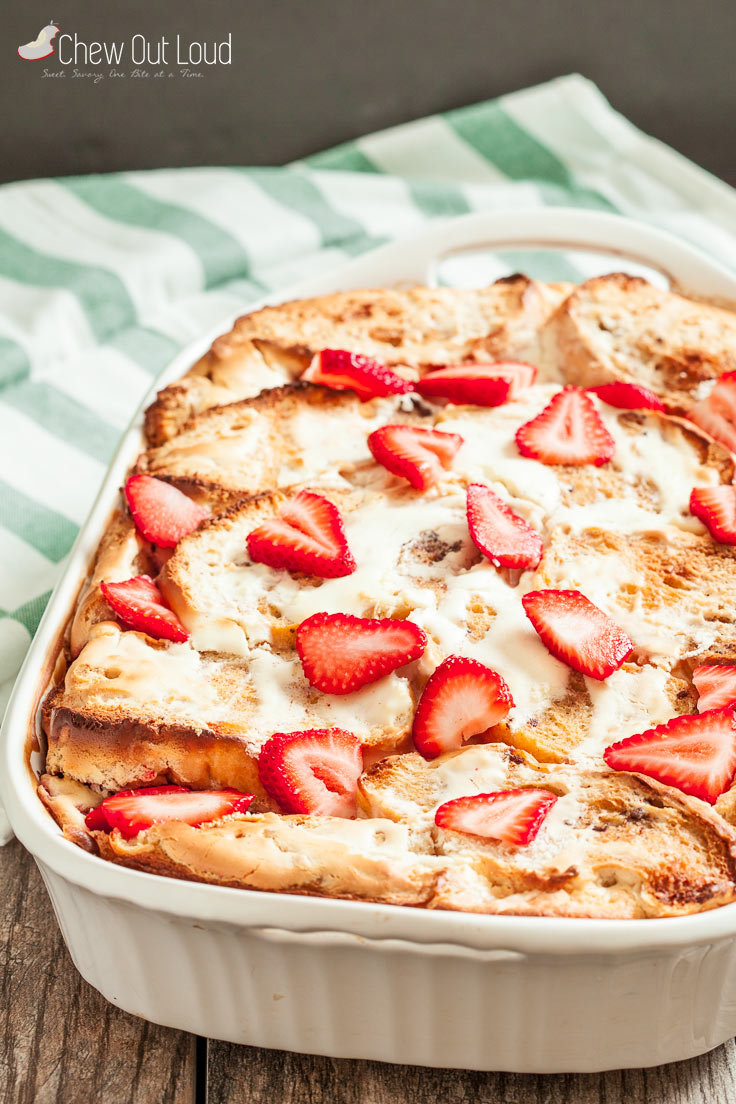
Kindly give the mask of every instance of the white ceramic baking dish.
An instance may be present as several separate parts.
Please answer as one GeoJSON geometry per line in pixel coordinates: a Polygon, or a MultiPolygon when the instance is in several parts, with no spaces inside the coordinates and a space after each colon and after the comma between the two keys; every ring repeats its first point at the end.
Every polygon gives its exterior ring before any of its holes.
{"type": "MultiPolygon", "coordinates": [[[[489,917],[229,889],[151,876],[104,862],[66,841],[35,795],[27,751],[60,634],[127,469],[141,447],[141,411],[123,441],[35,637],[8,708],[0,751],[0,793],[16,834],[37,860],[73,961],[83,976],[117,1006],[161,1024],[234,1042],[335,1056],[439,1066],[531,1072],[584,1071],[652,1065],[698,1055],[736,1034],[736,904],[687,918],[641,921],[489,917]]],[[[633,261],[653,267],[674,283],[699,296],[736,302],[736,278],[690,247],[658,231],[615,216],[570,210],[508,211],[449,220],[290,290],[278,300],[354,287],[433,281],[442,258],[460,250],[556,246],[620,254],[619,269],[633,261]]],[[[180,354],[157,384],[175,379],[205,350],[214,334],[180,354]]]]}

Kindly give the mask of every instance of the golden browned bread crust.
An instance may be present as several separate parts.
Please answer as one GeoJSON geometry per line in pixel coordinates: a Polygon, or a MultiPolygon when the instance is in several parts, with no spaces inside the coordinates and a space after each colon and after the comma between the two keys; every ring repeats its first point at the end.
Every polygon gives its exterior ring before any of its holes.
{"type": "Polygon", "coordinates": [[[684,413],[694,404],[700,384],[736,368],[736,317],[729,311],[690,300],[655,287],[639,277],[616,273],[587,280],[568,296],[550,321],[546,338],[565,364],[568,381],[583,387],[617,380],[637,382],[653,390],[672,411],[684,413]]]}
{"type": "Polygon", "coordinates": [[[91,834],[86,828],[85,816],[102,801],[102,796],[86,785],[65,777],[45,774],[39,779],[38,796],[50,814],[60,826],[65,837],[86,850],[98,853],[98,849],[91,834]]]}
{"type": "Polygon", "coordinates": [[[466,360],[529,359],[540,327],[570,289],[570,285],[537,283],[520,274],[476,291],[439,288],[375,289],[351,291],[262,309],[239,318],[230,332],[217,338],[208,352],[183,379],[162,390],[146,414],[146,432],[151,446],[159,446],[180,430],[186,420],[208,408],[256,395],[261,389],[274,388],[298,377],[316,352],[325,347],[346,349],[367,355],[392,366],[406,367],[415,376],[432,364],[455,363],[466,360]]]}
{"type": "Polygon", "coordinates": [[[154,573],[155,553],[152,546],[146,543],[138,532],[128,511],[117,510],[100,541],[92,571],[85,584],[79,597],[70,630],[70,645],[72,657],[76,657],[88,641],[92,627],[101,621],[110,620],[112,613],[100,590],[100,583],[122,581],[136,575],[154,573]]]}
{"type": "Polygon", "coordinates": [[[364,775],[361,792],[372,816],[354,821],[325,817],[286,816],[275,814],[225,818],[197,829],[178,823],[158,825],[127,841],[118,832],[94,834],[103,856],[154,873],[244,888],[380,901],[386,903],[486,913],[620,917],[679,916],[736,900],[736,832],[704,804],[637,775],[543,770],[506,749],[491,746],[464,750],[450,757],[456,781],[462,758],[472,759],[469,775],[478,770],[478,756],[498,760],[507,785],[540,785],[558,795],[559,823],[540,830],[534,855],[437,827],[420,818],[446,796],[446,787],[436,781],[447,764],[448,756],[429,764],[414,753],[381,762],[364,775]]]}
{"type": "Polygon", "coordinates": [[[181,487],[198,487],[201,493],[214,490],[240,497],[303,481],[324,467],[329,458],[311,458],[304,448],[304,442],[324,434],[325,419],[341,419],[346,437],[331,444],[335,461],[349,466],[355,454],[361,458],[368,454],[364,440],[372,430],[388,421],[413,421],[412,406],[401,397],[362,403],[350,392],[332,392],[312,384],[295,383],[264,392],[255,398],[215,408],[184,424],[176,437],[142,455],[136,469],[174,482],[181,487]]]}
{"type": "Polygon", "coordinates": [[[536,575],[540,587],[579,589],[598,601],[635,641],[635,659],[680,672],[716,656],[736,658],[736,625],[732,616],[736,597],[736,548],[716,543],[710,536],[669,527],[652,532],[623,533],[594,528],[575,534],[558,532],[551,535],[536,575]]]}
{"type": "Polygon", "coordinates": [[[197,789],[215,789],[233,787],[245,792],[256,793],[266,801],[266,796],[258,780],[257,761],[248,751],[243,738],[233,734],[197,729],[193,726],[166,724],[150,719],[138,722],[130,718],[114,721],[107,717],[96,717],[88,711],[76,713],[52,701],[50,710],[49,745],[46,764],[49,771],[56,771],[71,779],[82,777],[105,792],[151,785],[175,784],[197,789]]]}

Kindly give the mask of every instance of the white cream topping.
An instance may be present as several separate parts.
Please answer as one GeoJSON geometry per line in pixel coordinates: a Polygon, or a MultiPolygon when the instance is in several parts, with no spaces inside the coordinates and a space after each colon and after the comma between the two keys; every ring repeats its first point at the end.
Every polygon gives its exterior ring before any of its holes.
{"type": "MultiPolygon", "coordinates": [[[[616,442],[616,451],[611,463],[612,468],[622,474],[627,483],[633,487],[638,483],[648,484],[655,488],[659,501],[655,509],[660,522],[666,524],[677,524],[695,531],[704,531],[690,514],[688,505],[690,493],[694,486],[714,485],[720,481],[715,468],[702,465],[695,449],[687,446],[683,448],[674,443],[681,438],[678,430],[670,428],[661,433],[655,424],[646,424],[633,435],[621,426],[616,410],[599,401],[598,409],[604,423],[616,442]]],[[[628,522],[616,528],[630,528],[628,522]]],[[[600,523],[588,520],[587,525],[600,523]]]]}
{"type": "Polygon", "coordinates": [[[516,705],[510,716],[510,724],[520,723],[535,715],[543,705],[564,695],[569,675],[568,669],[550,654],[531,625],[521,604],[521,596],[533,586],[533,573],[525,572],[518,587],[512,587],[486,559],[468,571],[447,579],[447,592],[435,609],[416,612],[411,617],[437,641],[443,654],[469,655],[499,672],[508,684],[516,705]],[[467,629],[468,607],[473,595],[478,595],[497,615],[482,639],[475,641],[469,639],[467,629]]]}
{"type": "Polygon", "coordinates": [[[249,673],[256,691],[256,701],[247,743],[255,752],[273,732],[337,726],[353,733],[367,743],[373,730],[381,730],[403,718],[405,724],[411,715],[413,699],[405,676],[395,673],[348,695],[332,695],[310,692],[298,658],[294,655],[284,656],[259,647],[250,654],[249,673]]]}
{"type": "Polygon", "coordinates": [[[231,699],[224,697],[216,681],[217,667],[203,659],[189,644],[172,644],[158,648],[151,646],[141,634],[121,630],[114,622],[101,622],[92,629],[89,641],[67,673],[66,686],[69,693],[79,693],[90,680],[93,694],[105,707],[118,706],[124,709],[130,706],[143,707],[154,712],[165,711],[166,715],[182,720],[209,723],[234,720],[231,699]]]}
{"type": "MultiPolygon", "coordinates": [[[[357,853],[369,853],[387,854],[402,858],[411,850],[409,843],[410,827],[405,823],[397,822],[382,818],[347,820],[340,824],[339,839],[357,853]]],[[[321,824],[314,822],[309,825],[309,835],[323,836],[328,840],[334,839],[336,834],[335,820],[332,818],[321,824]]],[[[299,842],[297,834],[297,847],[299,842]]]]}
{"type": "MultiPolygon", "coordinates": [[[[510,853],[511,861],[523,868],[533,870],[553,868],[563,872],[572,866],[580,869],[584,862],[587,848],[584,834],[578,827],[583,808],[573,792],[558,795],[557,800],[545,817],[535,838],[527,846],[516,849],[505,849],[505,854],[510,853]]],[[[539,788],[544,788],[543,780],[539,788]]]]}
{"type": "MultiPolygon", "coordinates": [[[[196,539],[202,545],[187,580],[187,603],[179,612],[197,648],[230,651],[247,658],[250,648],[271,640],[273,621],[296,625],[316,612],[341,612],[358,616],[386,615],[395,609],[403,611],[435,605],[434,591],[425,583],[446,581],[459,564],[476,555],[467,530],[464,492],[458,489],[444,497],[407,496],[403,487],[362,501],[354,511],[342,512],[348,545],[358,565],[355,573],[341,578],[317,580],[310,586],[290,573],[250,561],[246,549],[246,534],[260,522],[248,518],[225,531],[217,529],[196,539]],[[423,562],[421,540],[440,541],[453,550],[434,562],[423,562]]],[[[309,484],[329,496],[329,488],[309,484]]]]}
{"type": "Polygon", "coordinates": [[[286,458],[279,472],[278,485],[284,486],[362,461],[370,460],[371,456],[367,443],[368,436],[375,429],[388,422],[401,420],[401,416],[395,414],[395,400],[387,399],[340,410],[339,414],[326,413],[317,406],[306,406],[298,411],[289,419],[289,427],[296,454],[286,458]]]}
{"type": "Polygon", "coordinates": [[[490,410],[447,407],[436,427],[442,431],[456,433],[463,437],[464,442],[455,459],[453,470],[469,482],[500,483],[513,495],[526,502],[539,505],[546,514],[552,511],[559,505],[560,493],[555,472],[534,460],[521,457],[515,442],[515,432],[520,426],[538,415],[560,388],[556,385],[544,384],[534,386],[516,399],[490,410]]]}
{"type": "Polygon", "coordinates": [[[589,735],[575,747],[573,754],[574,761],[591,769],[605,769],[601,753],[610,744],[669,720],[673,715],[673,704],[667,692],[668,672],[658,667],[648,665],[634,670],[621,668],[603,681],[586,678],[586,684],[593,708],[589,735]]]}
{"type": "Polygon", "coordinates": [[[494,748],[490,750],[480,745],[470,745],[460,754],[445,758],[430,766],[435,785],[439,784],[441,791],[438,802],[431,811],[432,823],[437,807],[455,798],[481,793],[488,793],[508,788],[508,769],[503,755],[494,748]]]}

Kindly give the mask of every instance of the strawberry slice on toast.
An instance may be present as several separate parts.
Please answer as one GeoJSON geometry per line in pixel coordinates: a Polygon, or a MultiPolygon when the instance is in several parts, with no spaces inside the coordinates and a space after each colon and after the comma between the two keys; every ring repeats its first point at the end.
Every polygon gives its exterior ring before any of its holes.
{"type": "Polygon", "coordinates": [[[349,550],[342,519],[337,507],[323,496],[307,491],[301,491],[283,505],[277,516],[251,531],[247,538],[248,551],[252,560],[264,563],[274,568],[304,573],[323,578],[335,578],[349,575],[356,570],[356,563],[349,550]]]}
{"type": "Polygon", "coordinates": [[[432,759],[446,752],[460,748],[467,739],[484,733],[504,719],[514,704],[509,688],[499,673],[474,659],[461,656],[448,656],[435,670],[426,684],[416,711],[413,728],[413,738],[416,749],[427,759],[432,759]]]}
{"type": "Polygon", "coordinates": [[[550,590],[530,591],[522,597],[522,604],[528,617],[544,644],[552,655],[574,669],[597,680],[603,680],[620,667],[633,648],[633,643],[614,621],[578,590],[550,590]]]}
{"type": "Polygon", "coordinates": [[[588,392],[596,394],[600,400],[612,407],[629,410],[646,409],[662,412],[666,409],[661,400],[649,389],[639,384],[622,381],[616,381],[586,388],[588,392]]]}
{"type": "Polygon", "coordinates": [[[160,547],[174,548],[182,538],[190,533],[209,516],[207,511],[174,486],[165,481],[146,474],[138,474],[130,477],[125,485],[124,495],[137,529],[146,540],[160,547]]]}
{"type": "Polygon", "coordinates": [[[601,465],[612,459],[615,451],[615,443],[589,396],[580,388],[569,385],[556,394],[540,414],[520,427],[515,434],[518,449],[522,455],[549,465],[601,465]]]}
{"type": "Polygon", "coordinates": [[[155,825],[171,821],[180,821],[196,828],[204,823],[237,813],[245,813],[253,799],[253,795],[230,789],[214,791],[193,791],[180,786],[170,785],[122,791],[107,798],[87,815],[85,822],[89,830],[109,831],[116,829],[126,838],[131,838],[155,825]]]}
{"type": "Polygon", "coordinates": [[[165,605],[163,596],[154,581],[148,575],[142,575],[120,582],[101,582],[102,594],[125,628],[142,632],[156,639],[164,639],[176,642],[183,642],[189,639],[189,634],[184,626],[171,609],[165,605]]]}
{"type": "Polygon", "coordinates": [[[690,495],[689,505],[691,513],[702,521],[713,538],[720,543],[732,545],[736,543],[736,486],[724,484],[710,487],[694,488],[690,495]]]}
{"type": "Polygon", "coordinates": [[[285,813],[312,814],[354,818],[357,814],[357,784],[363,765],[361,744],[353,734],[340,729],[317,729],[287,733],[276,733],[264,744],[259,755],[258,767],[260,782],[285,813]]]}
{"type": "Polygon", "coordinates": [[[469,404],[487,407],[496,407],[515,397],[525,388],[533,384],[537,374],[536,366],[520,362],[497,362],[493,363],[469,363],[442,367],[433,370],[414,384],[415,390],[428,398],[444,398],[455,404],[469,404]]]}
{"type": "Polygon", "coordinates": [[[393,474],[405,479],[417,490],[425,491],[436,484],[452,466],[455,455],[463,443],[463,438],[456,434],[421,427],[400,424],[383,426],[371,433],[368,439],[368,446],[375,460],[393,474]]]}
{"type": "Polygon", "coordinates": [[[367,401],[374,398],[411,392],[414,388],[412,384],[376,361],[361,355],[344,350],[324,349],[315,355],[310,365],[301,375],[302,380],[325,386],[333,390],[350,390],[355,392],[361,401],[367,401]]]}
{"type": "Polygon", "coordinates": [[[736,722],[733,709],[716,709],[695,715],[683,715],[611,745],[603,753],[604,760],[613,770],[636,772],[712,804],[729,788],[736,772],[736,722]]]}
{"type": "Polygon", "coordinates": [[[329,614],[321,612],[311,616],[301,623],[296,633],[296,648],[306,677],[311,684],[324,693],[342,695],[348,694],[389,674],[396,669],[419,658],[426,648],[427,639],[423,630],[409,620],[363,618],[342,613],[329,614]]]}
{"type": "Polygon", "coordinates": [[[525,570],[536,568],[541,560],[543,545],[541,537],[534,529],[494,492],[483,484],[471,484],[467,491],[467,519],[471,538],[479,550],[492,562],[502,567],[525,570]]]}
{"type": "Polygon", "coordinates": [[[736,704],[736,666],[715,664],[698,666],[693,670],[692,680],[698,693],[698,709],[700,713],[715,709],[719,709],[736,704]]]}
{"type": "Polygon", "coordinates": [[[687,416],[715,439],[723,444],[733,452],[736,452],[736,370],[724,373],[718,380],[709,395],[694,405],[690,410],[687,416]]]}
{"type": "Polygon", "coordinates": [[[535,838],[543,821],[557,800],[557,796],[548,790],[532,788],[511,790],[465,796],[446,802],[435,811],[435,823],[438,827],[485,839],[489,839],[513,846],[526,846],[535,838]]]}

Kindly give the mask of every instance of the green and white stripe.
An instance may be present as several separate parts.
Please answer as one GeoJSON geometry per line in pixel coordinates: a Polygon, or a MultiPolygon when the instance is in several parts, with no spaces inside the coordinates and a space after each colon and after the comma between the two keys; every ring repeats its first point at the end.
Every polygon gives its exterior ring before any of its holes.
{"type": "MultiPolygon", "coordinates": [[[[6,697],[45,604],[122,431],[145,389],[181,346],[261,294],[324,269],[439,217],[515,205],[574,205],[634,215],[692,240],[724,263],[736,266],[736,200],[730,188],[637,130],[611,109],[594,85],[574,75],[480,105],[421,120],[352,142],[281,169],[211,168],[127,173],[15,184],[0,189],[0,577],[0,708],[6,697]]],[[[499,253],[483,271],[487,279],[524,265],[541,278],[579,279],[591,274],[579,257],[499,253]]]]}

